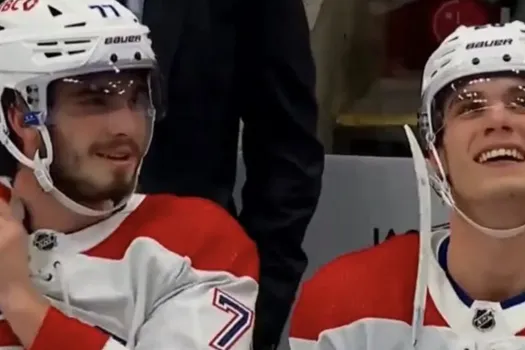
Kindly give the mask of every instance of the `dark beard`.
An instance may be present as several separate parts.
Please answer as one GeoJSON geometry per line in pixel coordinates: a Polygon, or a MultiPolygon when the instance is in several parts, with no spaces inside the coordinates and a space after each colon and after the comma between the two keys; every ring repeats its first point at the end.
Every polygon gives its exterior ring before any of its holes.
{"type": "MultiPolygon", "coordinates": [[[[111,184],[104,188],[96,188],[89,180],[76,175],[75,170],[77,169],[75,166],[80,164],[82,160],[75,154],[67,154],[67,143],[65,137],[56,130],[51,129],[50,131],[54,155],[54,159],[50,167],[50,175],[55,187],[70,199],[78,203],[88,207],[110,200],[115,204],[119,203],[133,192],[136,184],[136,180],[129,181],[129,175],[125,172],[115,172],[113,175],[113,180],[111,184]]],[[[132,140],[114,140],[106,143],[104,146],[109,147],[113,144],[125,143],[129,143],[134,150],[135,154],[140,158],[141,154],[139,147],[132,140]]],[[[93,144],[88,152],[89,156],[94,156],[98,148],[102,147],[102,145],[93,144]]],[[[136,179],[138,170],[137,168],[131,179],[136,179]]]]}
{"type": "Polygon", "coordinates": [[[128,181],[128,176],[124,173],[119,173],[115,174],[114,180],[111,185],[104,189],[95,189],[92,184],[85,180],[72,176],[67,173],[67,169],[63,169],[59,163],[55,161],[50,165],[50,174],[56,188],[72,200],[80,204],[88,206],[92,204],[110,200],[115,204],[119,203],[133,192],[135,185],[134,181],[128,181]]]}

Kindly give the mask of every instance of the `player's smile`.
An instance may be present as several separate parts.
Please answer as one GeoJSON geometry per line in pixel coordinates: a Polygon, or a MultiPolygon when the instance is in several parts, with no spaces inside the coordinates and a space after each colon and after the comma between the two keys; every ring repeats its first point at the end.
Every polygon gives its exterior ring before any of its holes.
{"type": "Polygon", "coordinates": [[[128,167],[135,166],[136,162],[136,158],[134,156],[128,155],[110,155],[96,154],[96,156],[106,162],[108,162],[116,166],[120,167],[124,167],[124,166],[128,167]]]}
{"type": "Polygon", "coordinates": [[[120,146],[113,147],[107,148],[109,149],[98,150],[94,152],[95,156],[102,159],[107,162],[108,161],[115,165],[120,166],[134,166],[139,158],[139,153],[140,153],[135,145],[118,145],[120,146]]]}
{"type": "Polygon", "coordinates": [[[477,163],[485,166],[496,167],[514,165],[521,163],[525,160],[525,151],[518,145],[514,145],[509,143],[505,144],[494,145],[487,147],[476,155],[474,159],[477,163]]]}
{"type": "Polygon", "coordinates": [[[128,160],[132,157],[131,152],[127,151],[120,151],[116,150],[118,151],[106,152],[98,152],[95,154],[99,157],[110,160],[115,161],[124,161],[128,160]]]}

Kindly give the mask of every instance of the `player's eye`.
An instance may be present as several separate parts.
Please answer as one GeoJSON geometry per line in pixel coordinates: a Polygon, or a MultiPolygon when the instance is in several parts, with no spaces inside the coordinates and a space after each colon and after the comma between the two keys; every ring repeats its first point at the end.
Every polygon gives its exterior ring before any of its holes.
{"type": "Polygon", "coordinates": [[[101,106],[103,106],[107,104],[107,99],[102,97],[91,97],[89,98],[84,99],[80,102],[84,105],[101,106]]]}
{"type": "Polygon", "coordinates": [[[480,113],[487,108],[486,100],[481,99],[465,101],[457,105],[454,109],[454,115],[458,117],[472,117],[480,113]]]}
{"type": "Polygon", "coordinates": [[[138,104],[141,105],[148,102],[149,100],[149,95],[147,90],[145,90],[141,89],[134,92],[131,96],[130,101],[134,106],[138,104]]]}
{"type": "Polygon", "coordinates": [[[521,93],[512,97],[512,99],[507,105],[510,109],[517,113],[524,114],[525,114],[525,93],[521,93]]]}

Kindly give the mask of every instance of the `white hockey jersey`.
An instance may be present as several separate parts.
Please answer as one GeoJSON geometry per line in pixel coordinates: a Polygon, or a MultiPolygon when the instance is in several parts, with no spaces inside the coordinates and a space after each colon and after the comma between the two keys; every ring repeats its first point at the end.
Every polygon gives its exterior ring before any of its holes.
{"type": "MultiPolygon", "coordinates": [[[[406,235],[393,238],[376,247],[343,256],[321,268],[314,277],[304,285],[292,318],[290,345],[292,350],[395,350],[415,349],[412,343],[412,320],[418,263],[419,235],[406,235]]],[[[428,268],[428,288],[424,324],[420,331],[416,348],[420,350],[443,350],[448,349],[471,350],[510,350],[525,349],[525,294],[500,303],[472,300],[447,276],[446,255],[448,247],[448,231],[433,233],[431,245],[432,256],[428,268]]]]}
{"type": "MultiPolygon", "coordinates": [[[[256,247],[233,218],[215,204],[199,198],[181,198],[165,195],[146,196],[134,195],[126,208],[104,221],[80,231],[66,235],[41,229],[30,236],[30,264],[34,282],[40,291],[50,299],[52,306],[30,350],[121,350],[216,349],[250,349],[254,316],[254,308],[258,287],[258,259],[256,247]]],[[[0,349],[18,349],[22,348],[5,319],[0,324],[0,349]]]]}

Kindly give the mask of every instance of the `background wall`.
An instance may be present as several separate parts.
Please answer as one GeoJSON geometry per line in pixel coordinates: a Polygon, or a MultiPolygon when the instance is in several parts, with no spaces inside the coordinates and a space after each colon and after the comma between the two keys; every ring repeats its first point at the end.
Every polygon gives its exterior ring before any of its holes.
{"type": "MultiPolygon", "coordinates": [[[[304,246],[309,258],[309,265],[304,278],[309,278],[320,266],[345,253],[372,246],[376,243],[383,241],[389,230],[401,233],[418,228],[418,201],[415,175],[411,158],[387,158],[327,155],[320,202],[306,235],[304,246]]],[[[433,201],[433,224],[438,225],[446,222],[448,210],[435,195],[433,201]]],[[[239,160],[238,178],[236,192],[237,203],[241,207],[240,188],[244,181],[244,165],[239,160]]],[[[286,350],[288,347],[285,329],[285,335],[279,350],[286,350]]]]}

